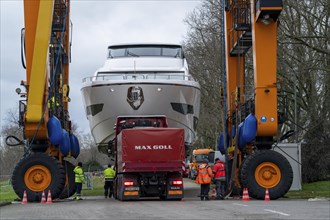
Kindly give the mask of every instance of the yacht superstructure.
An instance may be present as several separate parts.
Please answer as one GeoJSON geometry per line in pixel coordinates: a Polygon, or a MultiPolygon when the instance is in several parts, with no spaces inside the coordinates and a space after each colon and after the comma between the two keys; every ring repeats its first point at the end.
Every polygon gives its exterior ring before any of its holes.
{"type": "Polygon", "coordinates": [[[169,127],[184,128],[185,132],[185,138],[186,150],[188,150],[195,138],[200,108],[200,86],[189,73],[188,66],[181,46],[173,44],[126,44],[124,45],[114,45],[108,47],[108,57],[104,65],[95,72],[94,76],[83,79],[82,94],[85,109],[91,132],[100,151],[104,153],[108,153],[113,140],[115,133],[113,128],[116,122],[117,116],[124,116],[164,115],[166,116],[169,127]]]}

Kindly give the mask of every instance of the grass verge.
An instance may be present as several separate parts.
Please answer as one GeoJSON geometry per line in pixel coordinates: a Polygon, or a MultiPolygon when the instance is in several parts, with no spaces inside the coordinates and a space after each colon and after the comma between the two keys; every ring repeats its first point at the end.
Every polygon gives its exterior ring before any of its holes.
{"type": "Polygon", "coordinates": [[[302,199],[317,198],[321,198],[321,197],[330,199],[330,181],[320,181],[318,182],[303,184],[302,189],[303,190],[295,191],[290,191],[285,195],[289,198],[296,199],[302,199]]]}
{"type": "Polygon", "coordinates": [[[0,203],[10,202],[16,200],[14,199],[18,199],[18,197],[15,193],[9,181],[0,181],[0,203]]]}

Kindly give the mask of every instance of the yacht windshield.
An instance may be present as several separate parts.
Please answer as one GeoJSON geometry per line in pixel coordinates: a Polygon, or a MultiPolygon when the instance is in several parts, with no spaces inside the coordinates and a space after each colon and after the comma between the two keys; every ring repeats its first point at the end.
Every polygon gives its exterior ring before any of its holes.
{"type": "Polygon", "coordinates": [[[179,58],[183,58],[183,54],[182,49],[180,46],[158,45],[136,45],[132,46],[115,46],[109,47],[109,58],[124,57],[138,57],[151,56],[172,57],[179,58]]]}

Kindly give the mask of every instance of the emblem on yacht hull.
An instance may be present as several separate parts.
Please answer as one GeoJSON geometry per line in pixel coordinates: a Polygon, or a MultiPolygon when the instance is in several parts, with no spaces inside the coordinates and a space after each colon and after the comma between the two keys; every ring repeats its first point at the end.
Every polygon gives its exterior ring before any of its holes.
{"type": "Polygon", "coordinates": [[[144,101],[144,97],[142,88],[137,86],[133,86],[128,88],[127,97],[127,101],[134,110],[138,110],[144,101]]]}

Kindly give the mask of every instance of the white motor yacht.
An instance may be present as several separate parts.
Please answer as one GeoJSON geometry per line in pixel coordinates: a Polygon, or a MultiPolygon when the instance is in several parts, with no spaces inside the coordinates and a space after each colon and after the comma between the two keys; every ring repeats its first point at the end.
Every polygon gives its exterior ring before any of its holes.
{"type": "Polygon", "coordinates": [[[117,116],[124,116],[164,115],[166,116],[169,127],[180,128],[184,128],[185,132],[185,137],[186,151],[190,151],[190,146],[194,142],[200,110],[200,86],[189,73],[188,66],[181,45],[169,44],[127,44],[123,45],[113,45],[108,47],[108,57],[103,67],[99,68],[92,77],[83,78],[83,85],[81,90],[85,109],[92,135],[98,147],[100,152],[109,153],[111,145],[115,137],[115,133],[114,128],[117,116]]]}

